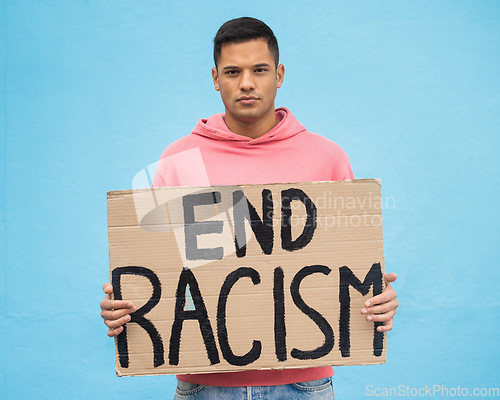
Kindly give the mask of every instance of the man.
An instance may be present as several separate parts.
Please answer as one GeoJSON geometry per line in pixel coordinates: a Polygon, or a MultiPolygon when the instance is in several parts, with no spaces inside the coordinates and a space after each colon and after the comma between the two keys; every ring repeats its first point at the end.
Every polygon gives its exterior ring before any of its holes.
{"type": "MultiPolygon", "coordinates": [[[[286,108],[275,109],[275,97],[283,82],[285,70],[283,65],[279,63],[279,53],[277,41],[271,29],[261,21],[251,18],[239,18],[227,22],[220,28],[214,40],[214,55],[215,67],[211,70],[215,90],[219,91],[225,108],[225,114],[217,114],[206,120],[200,120],[192,133],[168,146],[161,157],[166,161],[171,156],[197,148],[201,154],[204,172],[197,175],[182,172],[183,167],[166,162],[160,163],[152,186],[198,185],[205,183],[204,178],[212,185],[257,184],[283,182],[342,180],[354,178],[347,155],[337,144],[319,135],[308,132],[286,108]]],[[[299,398],[306,395],[310,398],[333,399],[331,380],[334,370],[330,367],[185,375],[178,376],[177,399],[196,395],[196,399],[215,398],[252,398],[250,394],[264,399],[299,398]]],[[[367,301],[361,312],[370,321],[381,321],[385,324],[379,327],[379,332],[392,330],[392,320],[398,304],[391,282],[396,281],[396,274],[386,274],[386,288],[383,293],[367,301]]],[[[111,300],[112,286],[108,283],[104,285],[105,299],[101,302],[102,316],[108,328],[108,335],[114,337],[121,333],[125,324],[136,309],[131,302],[111,300]]]]}

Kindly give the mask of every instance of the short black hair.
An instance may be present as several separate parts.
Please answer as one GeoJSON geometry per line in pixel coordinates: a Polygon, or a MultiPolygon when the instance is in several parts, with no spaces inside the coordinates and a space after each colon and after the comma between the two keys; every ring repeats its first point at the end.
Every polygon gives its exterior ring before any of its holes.
{"type": "Polygon", "coordinates": [[[277,67],[279,63],[279,50],[277,40],[271,28],[261,21],[257,19],[249,17],[242,17],[227,21],[220,27],[214,39],[214,61],[216,68],[220,57],[222,46],[227,43],[240,43],[255,39],[262,39],[266,40],[269,49],[277,67]]]}

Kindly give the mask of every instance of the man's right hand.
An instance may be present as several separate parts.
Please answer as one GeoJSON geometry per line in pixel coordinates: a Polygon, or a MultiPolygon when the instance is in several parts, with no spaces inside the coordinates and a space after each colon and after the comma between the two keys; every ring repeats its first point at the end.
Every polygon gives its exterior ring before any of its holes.
{"type": "Polygon", "coordinates": [[[108,328],[108,332],[107,333],[109,337],[117,337],[123,330],[123,325],[131,320],[130,314],[137,310],[135,306],[130,301],[120,300],[111,300],[111,294],[113,290],[111,283],[107,283],[103,285],[103,290],[106,295],[103,301],[101,301],[100,306],[102,310],[101,316],[108,328]]]}

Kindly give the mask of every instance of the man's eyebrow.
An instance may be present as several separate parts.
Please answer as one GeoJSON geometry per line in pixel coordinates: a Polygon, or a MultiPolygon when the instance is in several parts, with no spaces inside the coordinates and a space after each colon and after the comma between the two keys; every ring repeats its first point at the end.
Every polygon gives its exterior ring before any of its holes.
{"type": "Polygon", "coordinates": [[[236,66],[234,66],[230,65],[225,67],[224,66],[223,71],[228,70],[238,69],[240,67],[236,66]]]}
{"type": "MultiPolygon", "coordinates": [[[[270,68],[270,64],[266,63],[261,63],[253,65],[253,68],[260,68],[265,67],[270,68]]],[[[223,71],[238,69],[240,68],[240,67],[232,65],[228,65],[223,68],[223,71]]]]}

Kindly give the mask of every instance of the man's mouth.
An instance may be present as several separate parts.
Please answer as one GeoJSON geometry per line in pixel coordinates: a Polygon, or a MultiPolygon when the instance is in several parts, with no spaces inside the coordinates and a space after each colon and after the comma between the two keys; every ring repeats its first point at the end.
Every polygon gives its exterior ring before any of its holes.
{"type": "Polygon", "coordinates": [[[259,98],[254,96],[242,96],[237,99],[237,102],[239,102],[243,104],[252,104],[259,100],[259,98]]]}

